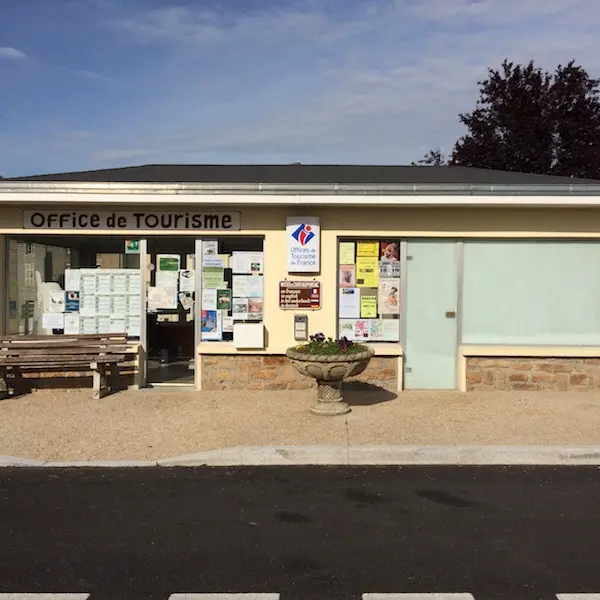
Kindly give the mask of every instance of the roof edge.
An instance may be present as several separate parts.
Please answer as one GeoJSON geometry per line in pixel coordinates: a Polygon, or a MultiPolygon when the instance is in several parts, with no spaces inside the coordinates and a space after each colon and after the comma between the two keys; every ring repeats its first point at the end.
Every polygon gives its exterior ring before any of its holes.
{"type": "Polygon", "coordinates": [[[430,184],[426,183],[402,184],[291,184],[179,183],[148,183],[41,181],[18,181],[5,179],[0,181],[0,193],[18,193],[28,194],[52,193],[143,194],[154,193],[170,195],[246,194],[267,195],[289,194],[360,195],[564,195],[600,195],[600,183],[481,184],[447,183],[430,184]]]}

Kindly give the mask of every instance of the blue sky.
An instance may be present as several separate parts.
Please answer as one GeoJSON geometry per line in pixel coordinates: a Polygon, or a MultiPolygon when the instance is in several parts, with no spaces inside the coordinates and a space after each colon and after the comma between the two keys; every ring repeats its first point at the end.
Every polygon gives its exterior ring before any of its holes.
{"type": "Polygon", "coordinates": [[[548,70],[574,59],[597,77],[600,73],[597,33],[600,23],[597,0],[18,0],[3,0],[0,24],[0,175],[9,176],[155,163],[356,163],[405,164],[420,157],[432,146],[449,150],[462,131],[456,115],[473,107],[477,97],[477,81],[505,58],[523,63],[532,59],[548,70]]]}

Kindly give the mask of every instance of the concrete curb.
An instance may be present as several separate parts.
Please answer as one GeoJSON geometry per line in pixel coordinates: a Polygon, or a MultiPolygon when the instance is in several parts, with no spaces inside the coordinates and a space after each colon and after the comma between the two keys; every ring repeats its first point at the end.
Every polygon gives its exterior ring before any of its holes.
{"type": "Polygon", "coordinates": [[[193,467],[256,466],[308,466],[312,465],[347,466],[432,466],[525,465],[565,466],[570,465],[600,465],[600,446],[433,446],[401,445],[361,445],[357,446],[323,445],[319,446],[242,446],[230,447],[152,461],[103,460],[93,461],[46,461],[10,456],[0,456],[0,467],[37,467],[66,468],[77,467],[100,468],[193,467]]]}

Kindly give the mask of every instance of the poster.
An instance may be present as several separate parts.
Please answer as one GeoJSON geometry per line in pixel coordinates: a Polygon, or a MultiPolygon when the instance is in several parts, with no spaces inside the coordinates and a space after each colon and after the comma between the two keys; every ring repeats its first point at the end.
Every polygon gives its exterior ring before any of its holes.
{"type": "Polygon", "coordinates": [[[223,289],[219,290],[216,290],[216,304],[217,310],[230,311],[232,307],[232,290],[228,289],[223,289]]]}
{"type": "Polygon", "coordinates": [[[378,315],[377,308],[377,295],[361,295],[360,302],[360,317],[364,319],[376,319],[378,315]]]}
{"type": "Polygon", "coordinates": [[[179,290],[183,292],[195,292],[195,274],[194,270],[184,269],[179,271],[179,290]]]}
{"type": "Polygon", "coordinates": [[[357,257],[372,257],[377,258],[380,254],[380,245],[378,241],[358,241],[357,246],[357,257]]]}
{"type": "Polygon", "coordinates": [[[77,269],[65,269],[65,291],[80,291],[81,280],[80,271],[77,269]]]}
{"type": "Polygon", "coordinates": [[[399,314],[400,307],[399,305],[400,283],[400,279],[384,279],[380,281],[378,292],[379,300],[379,314],[383,315],[390,314],[399,314]]]}
{"type": "Polygon", "coordinates": [[[234,274],[248,274],[251,272],[250,268],[250,253],[244,252],[237,252],[235,250],[232,254],[231,264],[232,270],[234,274]]]}
{"type": "Polygon", "coordinates": [[[355,321],[355,340],[363,341],[368,340],[369,336],[369,320],[360,319],[355,321]]]}
{"type": "Polygon", "coordinates": [[[141,275],[139,271],[134,271],[132,272],[126,273],[127,283],[127,294],[140,294],[141,279],[141,275]]]}
{"type": "Polygon", "coordinates": [[[219,267],[203,267],[202,274],[202,286],[208,288],[219,289],[224,287],[224,269],[219,267]]]}
{"type": "Polygon", "coordinates": [[[96,275],[96,293],[104,295],[110,295],[112,291],[111,283],[112,279],[110,272],[103,272],[99,271],[96,275]]]}
{"type": "Polygon", "coordinates": [[[61,290],[50,290],[50,303],[49,312],[56,313],[61,313],[65,311],[65,292],[61,290]]]}
{"type": "Polygon", "coordinates": [[[264,257],[263,252],[248,252],[249,269],[250,273],[255,274],[263,274],[263,269],[264,257]]]}
{"type": "Polygon", "coordinates": [[[126,333],[126,321],[125,316],[111,316],[109,326],[109,333],[126,333]]]}
{"type": "Polygon", "coordinates": [[[173,288],[169,288],[149,287],[147,294],[148,311],[155,312],[160,309],[177,309],[177,301],[176,290],[173,288]]]}
{"type": "Polygon", "coordinates": [[[127,293],[128,287],[128,279],[126,273],[116,273],[112,275],[111,292],[118,294],[123,294],[127,293]]]}
{"type": "Polygon", "coordinates": [[[178,298],[181,305],[184,311],[192,311],[194,304],[194,300],[191,292],[180,291],[178,294],[178,298]]]}
{"type": "Polygon", "coordinates": [[[157,271],[155,277],[155,286],[163,288],[177,288],[179,280],[179,271],[174,271],[164,270],[162,271],[157,271]]]}
{"type": "Polygon", "coordinates": [[[397,242],[387,241],[382,241],[380,247],[380,261],[399,261],[399,245],[397,242]]]}
{"type": "Polygon", "coordinates": [[[248,298],[248,320],[258,321],[262,321],[263,305],[263,300],[258,298],[248,298]]]}
{"type": "Polygon", "coordinates": [[[128,317],[126,320],[126,332],[129,337],[140,337],[141,328],[140,325],[140,318],[128,317]]]}
{"type": "Polygon", "coordinates": [[[247,296],[251,298],[263,298],[263,276],[248,276],[246,282],[247,292],[247,296]]]}
{"type": "Polygon", "coordinates": [[[383,341],[383,329],[382,320],[373,318],[369,322],[369,341],[383,341]]]}
{"type": "Polygon", "coordinates": [[[245,275],[233,275],[232,280],[232,292],[234,297],[248,297],[248,281],[249,277],[245,275]]]}
{"type": "Polygon", "coordinates": [[[349,319],[341,319],[339,322],[339,338],[345,338],[352,341],[355,339],[355,320],[349,319]]]}
{"type": "Polygon", "coordinates": [[[139,240],[126,240],[125,243],[125,254],[139,254],[140,252],[140,244],[139,240]]]}
{"type": "Polygon", "coordinates": [[[223,311],[222,318],[222,329],[223,333],[233,333],[233,330],[234,318],[231,316],[226,315],[223,311]]]}
{"type": "Polygon", "coordinates": [[[79,313],[69,313],[64,315],[64,335],[76,335],[80,334],[80,317],[79,313]]]}
{"type": "Polygon", "coordinates": [[[65,311],[70,312],[79,312],[80,308],[80,293],[77,291],[67,291],[66,294],[65,311]]]}
{"type": "Polygon", "coordinates": [[[379,278],[400,278],[400,262],[396,261],[379,261],[379,278]]]}
{"type": "Polygon", "coordinates": [[[97,295],[96,298],[96,308],[95,315],[109,315],[111,312],[111,295],[97,295]]]}
{"type": "Polygon", "coordinates": [[[381,320],[382,328],[383,341],[396,342],[400,342],[400,320],[391,318],[385,318],[381,320]]]}
{"type": "Polygon", "coordinates": [[[127,298],[127,312],[131,315],[140,315],[140,300],[139,296],[129,295],[127,298]]]}
{"type": "Polygon", "coordinates": [[[218,241],[214,240],[207,240],[202,242],[202,266],[209,266],[206,261],[210,262],[212,259],[216,259],[218,254],[218,241]]]}
{"type": "Polygon", "coordinates": [[[157,271],[173,271],[178,272],[180,269],[180,255],[176,254],[157,254],[157,271]]]}
{"type": "Polygon", "coordinates": [[[113,295],[111,298],[111,308],[110,312],[112,316],[120,315],[124,315],[129,312],[128,309],[128,297],[124,295],[118,294],[120,295],[113,295]]]}
{"type": "Polygon", "coordinates": [[[203,340],[221,340],[222,336],[221,321],[221,314],[215,310],[201,310],[201,336],[203,340]]]}
{"type": "Polygon", "coordinates": [[[235,321],[242,321],[248,319],[248,298],[233,298],[232,303],[232,309],[233,317],[235,321]]]}
{"type": "Polygon", "coordinates": [[[52,312],[50,313],[42,313],[42,328],[49,330],[60,329],[60,330],[64,329],[64,315],[61,313],[52,312]]]}
{"type": "Polygon", "coordinates": [[[96,314],[96,296],[94,295],[80,294],[80,316],[92,316],[96,314]]]}
{"type": "Polygon", "coordinates": [[[83,334],[94,334],[98,332],[98,327],[97,318],[94,316],[86,316],[80,315],[80,332],[83,334]]]}
{"type": "Polygon", "coordinates": [[[339,247],[339,263],[342,265],[349,265],[355,263],[355,242],[340,242],[339,247]]]}
{"type": "Polygon", "coordinates": [[[356,285],[359,287],[378,287],[378,257],[363,257],[359,256],[357,259],[356,272],[356,285]]]}
{"type": "Polygon", "coordinates": [[[342,287],[355,287],[356,283],[356,270],[354,264],[345,264],[339,266],[339,285],[342,287]]]}
{"type": "Polygon", "coordinates": [[[341,319],[355,319],[360,317],[360,290],[357,288],[339,288],[339,315],[341,319]]]}
{"type": "Polygon", "coordinates": [[[202,310],[217,310],[217,289],[202,289],[201,302],[202,302],[201,306],[202,310]]]}

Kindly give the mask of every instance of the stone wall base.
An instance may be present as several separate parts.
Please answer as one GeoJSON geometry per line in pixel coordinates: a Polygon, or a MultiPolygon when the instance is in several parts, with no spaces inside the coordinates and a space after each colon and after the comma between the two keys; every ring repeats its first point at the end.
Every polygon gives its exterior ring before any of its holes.
{"type": "MultiPolygon", "coordinates": [[[[309,389],[317,386],[315,380],[301,375],[292,367],[287,357],[279,355],[272,356],[266,355],[243,355],[202,355],[201,363],[202,390],[232,390],[236,389],[257,390],[290,390],[309,389]]],[[[392,392],[397,391],[397,357],[373,357],[365,371],[357,377],[348,381],[358,381],[370,384],[392,392]]]]}
{"type": "Polygon", "coordinates": [[[492,391],[497,390],[520,391],[524,390],[539,391],[581,391],[600,390],[600,358],[549,358],[503,357],[486,358],[482,357],[469,357],[467,361],[466,377],[467,391],[492,391]]]}

